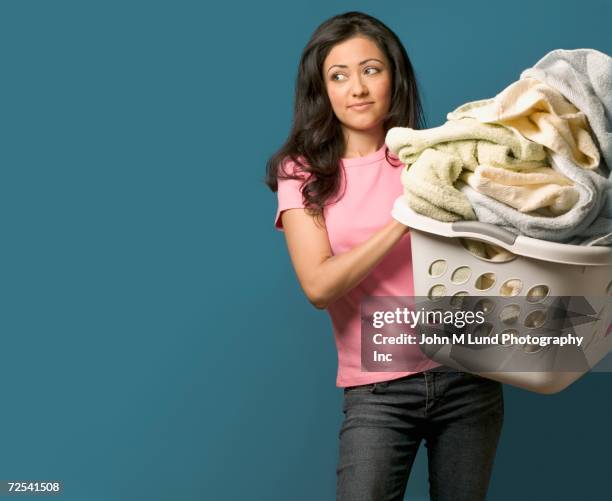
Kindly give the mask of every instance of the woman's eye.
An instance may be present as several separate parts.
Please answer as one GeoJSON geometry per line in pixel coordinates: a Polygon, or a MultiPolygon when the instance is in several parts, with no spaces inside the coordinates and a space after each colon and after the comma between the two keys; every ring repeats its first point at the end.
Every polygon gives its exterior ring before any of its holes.
{"type": "MultiPolygon", "coordinates": [[[[339,73],[333,73],[331,77],[332,81],[341,81],[347,79],[346,75],[339,73]]],[[[366,72],[366,74],[373,74],[381,72],[378,68],[374,67],[368,67],[364,69],[364,72],[366,72]],[[370,71],[370,70],[374,70],[375,71],[370,71]]]]}

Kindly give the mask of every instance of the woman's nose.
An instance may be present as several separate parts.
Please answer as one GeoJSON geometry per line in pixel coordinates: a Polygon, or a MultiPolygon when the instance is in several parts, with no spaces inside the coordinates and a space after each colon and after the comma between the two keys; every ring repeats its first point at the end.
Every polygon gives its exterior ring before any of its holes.
{"type": "Polygon", "coordinates": [[[361,77],[362,76],[356,76],[358,77],[354,78],[352,88],[351,86],[351,91],[354,96],[367,94],[368,92],[367,86],[365,84],[361,77]]]}

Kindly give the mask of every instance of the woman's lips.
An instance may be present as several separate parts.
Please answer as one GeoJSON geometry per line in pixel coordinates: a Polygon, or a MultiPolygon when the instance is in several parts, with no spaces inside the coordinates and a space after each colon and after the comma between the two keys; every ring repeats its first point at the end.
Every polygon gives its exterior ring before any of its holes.
{"type": "Polygon", "coordinates": [[[369,102],[367,103],[365,103],[357,105],[351,105],[349,108],[353,110],[359,111],[367,109],[375,103],[369,102]]]}

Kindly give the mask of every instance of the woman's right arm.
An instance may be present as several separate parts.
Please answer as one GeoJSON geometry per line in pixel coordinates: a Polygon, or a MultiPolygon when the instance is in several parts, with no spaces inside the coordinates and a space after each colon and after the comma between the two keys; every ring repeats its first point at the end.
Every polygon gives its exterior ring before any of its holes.
{"type": "Polygon", "coordinates": [[[408,227],[392,219],[383,227],[366,240],[345,253],[333,255],[326,228],[316,225],[314,217],[308,214],[305,209],[295,208],[284,211],[281,216],[289,253],[298,279],[303,290],[311,303],[319,309],[323,309],[358,285],[408,231],[408,227]]]}

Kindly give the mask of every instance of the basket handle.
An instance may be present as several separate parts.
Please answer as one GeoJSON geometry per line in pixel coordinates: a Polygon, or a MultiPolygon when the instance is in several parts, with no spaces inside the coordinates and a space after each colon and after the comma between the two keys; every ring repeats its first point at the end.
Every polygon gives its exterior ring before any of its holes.
{"type": "Polygon", "coordinates": [[[513,245],[516,239],[517,235],[496,225],[475,221],[456,221],[452,223],[452,231],[460,233],[466,232],[479,234],[487,237],[492,238],[509,245],[513,245]]]}

